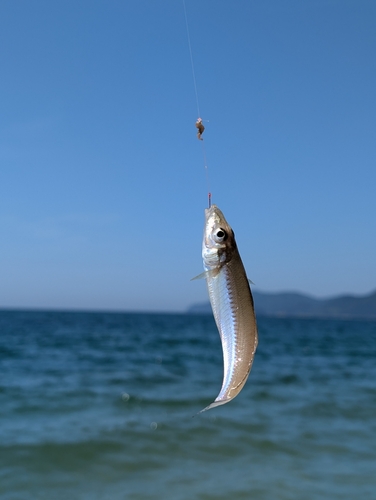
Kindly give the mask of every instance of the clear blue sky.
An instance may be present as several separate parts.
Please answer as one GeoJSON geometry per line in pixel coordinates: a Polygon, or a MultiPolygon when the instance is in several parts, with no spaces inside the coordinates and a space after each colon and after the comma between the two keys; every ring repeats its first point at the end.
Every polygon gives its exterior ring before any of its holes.
{"type": "MultiPolygon", "coordinates": [[[[204,281],[189,281],[202,271],[201,245],[207,189],[202,150],[194,127],[197,111],[182,0],[3,0],[0,4],[1,111],[0,116],[0,307],[21,307],[134,310],[183,310],[193,302],[208,300],[204,281]]],[[[322,298],[344,293],[367,294],[376,288],[376,1],[372,0],[252,0],[186,0],[201,117],[208,120],[204,137],[213,201],[221,208],[236,233],[239,248],[249,276],[258,291],[300,291],[322,298]]]]}

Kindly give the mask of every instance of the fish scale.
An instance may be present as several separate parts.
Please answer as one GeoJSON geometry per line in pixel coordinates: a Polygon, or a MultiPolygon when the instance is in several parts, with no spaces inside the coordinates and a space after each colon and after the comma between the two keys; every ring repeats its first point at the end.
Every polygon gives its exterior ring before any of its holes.
{"type": "Polygon", "coordinates": [[[202,254],[209,296],[214,316],[219,332],[222,344],[224,367],[224,374],[221,390],[214,402],[202,411],[227,403],[237,396],[245,384],[251,369],[258,341],[257,328],[253,300],[247,276],[237,248],[234,233],[217,205],[213,205],[205,211],[206,220],[204,233],[202,254]]]}

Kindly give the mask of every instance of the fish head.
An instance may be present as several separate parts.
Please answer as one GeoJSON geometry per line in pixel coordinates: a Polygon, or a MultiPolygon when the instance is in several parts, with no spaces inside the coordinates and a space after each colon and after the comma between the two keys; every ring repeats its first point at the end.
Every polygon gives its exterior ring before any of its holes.
{"type": "Polygon", "coordinates": [[[235,237],[232,229],[226,220],[221,210],[216,205],[212,205],[211,207],[205,210],[205,224],[202,251],[202,255],[205,269],[210,270],[219,269],[231,259],[233,253],[236,248],[235,237]]]}

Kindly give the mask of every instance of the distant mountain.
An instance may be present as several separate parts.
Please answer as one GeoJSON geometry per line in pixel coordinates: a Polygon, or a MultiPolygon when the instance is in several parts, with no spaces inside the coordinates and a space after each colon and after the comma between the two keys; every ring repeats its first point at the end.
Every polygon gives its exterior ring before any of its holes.
{"type": "MultiPolygon", "coordinates": [[[[344,318],[376,319],[376,291],[368,295],[361,296],[349,295],[343,295],[325,299],[318,299],[304,294],[298,293],[283,292],[279,293],[267,293],[254,291],[253,294],[255,305],[256,314],[259,316],[298,317],[344,318]]],[[[193,304],[188,310],[189,313],[203,314],[211,312],[210,302],[193,304]]]]}

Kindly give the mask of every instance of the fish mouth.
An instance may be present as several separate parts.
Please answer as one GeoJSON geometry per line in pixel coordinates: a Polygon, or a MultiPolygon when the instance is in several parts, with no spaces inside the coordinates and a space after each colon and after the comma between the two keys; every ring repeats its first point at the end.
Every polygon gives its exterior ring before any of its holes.
{"type": "Polygon", "coordinates": [[[218,220],[223,220],[224,218],[223,214],[217,205],[213,204],[210,208],[206,208],[205,210],[205,214],[206,222],[210,217],[215,216],[218,220]]]}
{"type": "Polygon", "coordinates": [[[210,216],[210,215],[218,209],[218,207],[214,204],[207,208],[205,210],[205,215],[206,221],[210,216]]]}
{"type": "Polygon", "coordinates": [[[205,224],[206,232],[209,233],[217,226],[219,227],[223,227],[227,233],[231,234],[232,231],[224,216],[222,212],[217,205],[213,204],[210,208],[205,209],[205,224]]]}

